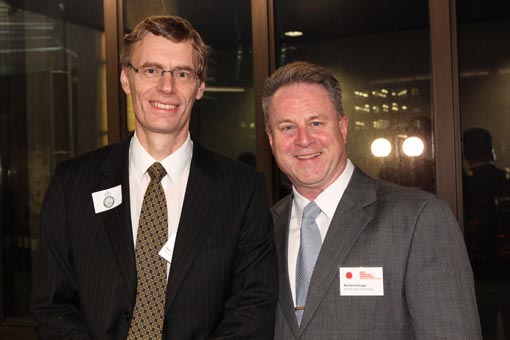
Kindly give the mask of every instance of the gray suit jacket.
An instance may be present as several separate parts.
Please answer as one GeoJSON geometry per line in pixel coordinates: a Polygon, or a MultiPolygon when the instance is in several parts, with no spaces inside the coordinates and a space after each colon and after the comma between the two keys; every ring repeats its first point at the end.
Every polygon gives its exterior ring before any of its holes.
{"type": "Polygon", "coordinates": [[[278,202],[272,209],[275,226],[275,238],[279,260],[279,297],[276,320],[275,339],[315,339],[380,340],[417,339],[421,340],[450,339],[466,340],[482,338],[477,310],[471,269],[460,229],[448,206],[431,194],[372,179],[356,168],[348,186],[337,208],[320,252],[311,281],[301,326],[297,325],[289,282],[287,258],[288,226],[292,203],[291,195],[278,202]],[[339,267],[383,266],[384,296],[339,296],[339,267]]]}

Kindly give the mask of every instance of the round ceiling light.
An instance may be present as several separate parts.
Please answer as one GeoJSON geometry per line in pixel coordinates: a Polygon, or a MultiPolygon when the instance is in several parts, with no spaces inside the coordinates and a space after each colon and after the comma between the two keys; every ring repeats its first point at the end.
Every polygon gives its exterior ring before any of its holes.
{"type": "Polygon", "coordinates": [[[285,36],[290,37],[299,37],[303,35],[303,32],[301,31],[288,31],[284,33],[285,36]]]}

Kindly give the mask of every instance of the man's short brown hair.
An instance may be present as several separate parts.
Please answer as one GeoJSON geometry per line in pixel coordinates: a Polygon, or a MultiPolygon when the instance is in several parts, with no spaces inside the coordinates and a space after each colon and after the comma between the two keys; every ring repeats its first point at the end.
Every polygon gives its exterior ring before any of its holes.
{"type": "Polygon", "coordinates": [[[175,43],[191,41],[194,49],[198,57],[198,68],[196,71],[200,80],[204,82],[207,75],[207,68],[208,48],[201,38],[200,35],[187,20],[178,16],[150,16],[139,23],[129,34],[125,35],[120,53],[120,61],[122,66],[125,67],[129,64],[133,47],[149,33],[166,38],[175,43]]]}
{"type": "Polygon", "coordinates": [[[338,117],[341,118],[344,114],[342,102],[342,93],[340,85],[338,81],[330,71],[323,67],[309,62],[297,61],[288,64],[277,69],[265,82],[262,92],[262,104],[266,128],[268,128],[268,110],[271,103],[272,97],[277,90],[284,86],[297,83],[318,84],[324,87],[332,101],[336,109],[338,117]]]}

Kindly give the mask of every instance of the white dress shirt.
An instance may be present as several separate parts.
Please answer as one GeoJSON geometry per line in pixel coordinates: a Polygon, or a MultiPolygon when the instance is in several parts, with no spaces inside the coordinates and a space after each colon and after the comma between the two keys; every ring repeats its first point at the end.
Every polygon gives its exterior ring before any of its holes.
{"type": "MultiPolygon", "coordinates": [[[[181,147],[160,162],[168,174],[163,177],[161,183],[165,192],[168,212],[168,237],[177,232],[190,170],[191,161],[193,150],[193,145],[188,132],[188,137],[181,147]]],[[[135,132],[130,144],[129,155],[129,176],[131,217],[134,245],[136,248],[136,240],[141,210],[145,192],[150,182],[150,176],[147,171],[150,166],[157,161],[147,152],[138,139],[135,132]]],[[[167,276],[168,276],[171,264],[167,264],[167,276]]]]}
{"type": "MultiPolygon", "coordinates": [[[[334,214],[354,171],[354,167],[350,160],[347,160],[346,166],[343,172],[335,181],[316,197],[315,202],[322,211],[316,220],[318,226],[320,231],[322,241],[324,241],[332,219],[334,214]]],[[[290,285],[294,303],[296,299],[295,284],[296,286],[296,268],[298,253],[300,245],[300,228],[302,216],[304,208],[310,201],[298,193],[294,186],[293,191],[294,196],[289,227],[288,252],[288,266],[290,285]]]]}

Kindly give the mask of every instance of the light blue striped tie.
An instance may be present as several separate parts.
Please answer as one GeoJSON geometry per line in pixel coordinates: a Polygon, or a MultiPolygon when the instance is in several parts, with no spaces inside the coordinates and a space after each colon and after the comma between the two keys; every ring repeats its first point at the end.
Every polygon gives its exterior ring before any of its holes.
{"type": "Polygon", "coordinates": [[[300,246],[298,254],[296,269],[296,306],[295,311],[298,325],[300,325],[303,314],[311,278],[322,244],[319,228],[316,222],[316,218],[322,212],[315,202],[310,202],[304,209],[301,223],[300,242],[300,246]]]}

